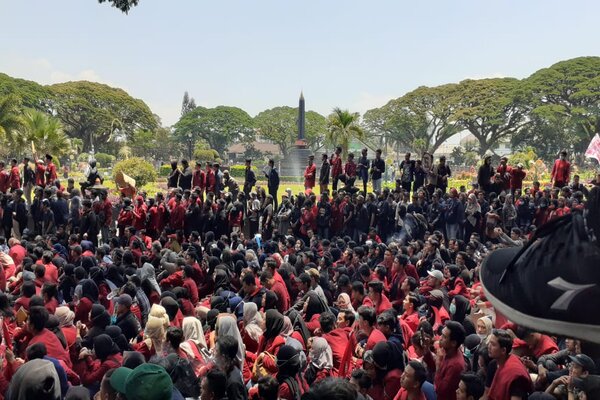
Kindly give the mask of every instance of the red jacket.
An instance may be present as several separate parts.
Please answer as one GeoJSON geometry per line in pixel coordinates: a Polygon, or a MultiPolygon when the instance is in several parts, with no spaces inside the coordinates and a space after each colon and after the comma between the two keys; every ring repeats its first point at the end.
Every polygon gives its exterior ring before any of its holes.
{"type": "Polygon", "coordinates": [[[437,398],[447,400],[456,400],[456,389],[459,384],[461,375],[465,370],[465,361],[462,353],[459,349],[453,357],[444,356],[435,375],[434,385],[437,398]]]}
{"type": "Polygon", "coordinates": [[[557,159],[554,163],[551,175],[552,180],[561,182],[565,184],[569,182],[570,172],[570,163],[565,160],[557,159]]]}
{"type": "Polygon", "coordinates": [[[52,332],[44,328],[41,332],[33,337],[30,341],[28,345],[31,345],[37,343],[44,343],[46,347],[48,357],[49,356],[61,360],[70,367],[72,366],[68,351],[62,345],[60,341],[56,335],[52,332]]]}
{"type": "Polygon", "coordinates": [[[35,182],[36,186],[44,187],[45,185],[45,177],[46,167],[42,164],[36,164],[35,175],[35,182]]]}
{"type": "Polygon", "coordinates": [[[316,166],[313,162],[313,164],[307,166],[304,173],[304,184],[305,188],[312,188],[315,186],[316,176],[316,166]]]}
{"type": "Polygon", "coordinates": [[[333,367],[335,374],[339,370],[342,359],[346,348],[350,339],[349,338],[351,331],[351,327],[347,327],[345,328],[339,328],[335,329],[328,333],[323,334],[322,337],[326,340],[330,347],[332,351],[333,361],[333,367]]]}
{"type": "Polygon", "coordinates": [[[6,193],[9,188],[10,184],[10,176],[8,172],[4,170],[0,171],[0,192],[5,193],[6,193]]]}
{"type": "Polygon", "coordinates": [[[170,221],[170,225],[173,230],[182,230],[184,227],[185,217],[185,213],[186,211],[184,206],[180,204],[175,206],[173,210],[171,212],[170,221]]]}
{"type": "Polygon", "coordinates": [[[10,188],[13,189],[19,189],[21,185],[19,167],[15,166],[11,168],[9,181],[10,179],[10,188]]]}
{"type": "Polygon", "coordinates": [[[81,375],[81,383],[84,385],[90,385],[101,382],[104,376],[110,369],[119,368],[123,362],[122,354],[118,353],[108,356],[105,361],[97,360],[93,360],[91,356],[86,357],[86,368],[81,375]]]}
{"type": "Polygon", "coordinates": [[[521,189],[523,181],[526,176],[526,172],[524,170],[516,168],[513,168],[510,172],[511,179],[510,180],[510,188],[513,190],[517,189],[521,189]]]}
{"type": "Polygon", "coordinates": [[[330,163],[332,167],[331,169],[331,173],[332,177],[336,177],[342,174],[342,161],[339,155],[334,158],[331,158],[330,163]]]}
{"type": "Polygon", "coordinates": [[[49,185],[53,184],[56,180],[57,178],[57,174],[56,167],[53,162],[50,161],[47,166],[46,169],[47,180],[46,184],[49,185]]]}
{"type": "Polygon", "coordinates": [[[499,400],[510,399],[510,387],[517,384],[524,388],[529,388],[531,391],[532,385],[529,374],[520,360],[517,356],[510,354],[504,365],[499,365],[492,382],[488,395],[488,400],[499,400]]]}

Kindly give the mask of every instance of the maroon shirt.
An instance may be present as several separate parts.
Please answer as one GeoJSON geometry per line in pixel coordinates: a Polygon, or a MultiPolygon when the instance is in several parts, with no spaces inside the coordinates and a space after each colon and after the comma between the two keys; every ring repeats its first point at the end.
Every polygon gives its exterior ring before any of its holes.
{"type": "Polygon", "coordinates": [[[457,351],[455,355],[451,357],[445,356],[441,362],[439,368],[436,372],[434,383],[435,390],[437,398],[447,400],[456,400],[456,390],[459,384],[461,375],[465,369],[465,361],[461,351],[457,351]]]}

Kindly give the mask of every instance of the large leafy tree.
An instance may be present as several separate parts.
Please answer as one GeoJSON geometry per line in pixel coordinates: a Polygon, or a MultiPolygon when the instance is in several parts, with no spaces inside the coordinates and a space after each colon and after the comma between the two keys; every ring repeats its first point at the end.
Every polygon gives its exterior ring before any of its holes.
{"type": "Polygon", "coordinates": [[[549,140],[558,140],[557,145],[572,149],[579,152],[583,151],[594,134],[600,131],[600,57],[582,57],[559,62],[547,68],[542,69],[534,73],[526,80],[533,93],[533,117],[536,121],[537,133],[549,140]]]}
{"type": "Polygon", "coordinates": [[[343,110],[339,108],[335,108],[328,118],[327,130],[325,136],[326,142],[332,146],[341,146],[344,157],[348,153],[349,145],[352,138],[364,140],[365,134],[359,123],[360,113],[353,113],[347,110],[343,110]]]}
{"type": "Polygon", "coordinates": [[[174,134],[181,141],[192,140],[193,144],[199,140],[203,140],[209,144],[210,148],[215,150],[223,157],[227,149],[232,143],[239,141],[246,141],[254,136],[253,121],[251,117],[243,110],[237,107],[219,106],[214,108],[197,107],[183,116],[174,126],[175,130],[174,134]]]}
{"type": "Polygon", "coordinates": [[[24,112],[23,119],[23,128],[18,135],[11,135],[10,144],[15,153],[20,153],[25,149],[29,149],[32,143],[38,156],[42,154],[49,153],[60,157],[68,154],[71,150],[71,144],[69,139],[63,130],[62,124],[58,119],[37,110],[30,109],[24,112]]]}
{"type": "MultiPolygon", "coordinates": [[[[287,157],[297,138],[298,133],[297,128],[298,108],[285,107],[278,107],[263,111],[254,118],[254,122],[262,137],[269,140],[278,145],[283,158],[287,157]]],[[[313,111],[308,111],[305,116],[306,138],[308,144],[314,152],[323,146],[323,141],[327,128],[327,119],[323,116],[313,111]]]]}
{"type": "Polygon", "coordinates": [[[105,148],[107,142],[116,130],[120,130],[119,134],[129,139],[137,129],[154,130],[157,126],[157,122],[149,108],[142,100],[136,99],[127,94],[124,90],[97,83],[85,81],[78,81],[52,85],[49,88],[54,95],[49,102],[50,107],[65,126],[65,130],[69,136],[83,140],[84,144],[84,151],[89,151],[93,143],[96,150],[105,148]]]}
{"type": "Polygon", "coordinates": [[[383,107],[367,111],[364,117],[364,125],[368,131],[381,137],[384,142],[400,147],[411,149],[418,152],[434,152],[441,144],[460,130],[452,116],[455,109],[454,100],[456,84],[449,84],[436,87],[420,87],[395,100],[389,102],[383,107]]]}
{"type": "Polygon", "coordinates": [[[523,129],[530,122],[527,117],[531,108],[530,95],[524,83],[514,78],[492,78],[494,79],[464,80],[458,84],[452,100],[456,106],[453,116],[461,127],[469,131],[479,142],[478,153],[483,156],[488,150],[493,150],[498,143],[523,129]]]}
{"type": "Polygon", "coordinates": [[[48,111],[47,106],[47,101],[52,96],[48,88],[35,82],[17,78],[14,78],[0,72],[0,97],[12,95],[19,100],[19,106],[23,108],[32,108],[44,111],[48,111]]]}

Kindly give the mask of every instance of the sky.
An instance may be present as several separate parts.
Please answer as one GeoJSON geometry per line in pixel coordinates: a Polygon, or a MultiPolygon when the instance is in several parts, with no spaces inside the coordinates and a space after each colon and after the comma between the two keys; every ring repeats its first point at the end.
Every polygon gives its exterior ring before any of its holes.
{"type": "Polygon", "coordinates": [[[91,80],[123,88],[132,96],[144,100],[166,125],[174,124],[179,118],[183,93],[187,90],[199,105],[210,107],[224,105],[240,107],[253,116],[266,109],[284,105],[297,106],[300,90],[304,92],[307,109],[328,115],[335,106],[363,113],[422,85],[431,86],[473,78],[510,76],[524,78],[541,68],[562,60],[580,56],[600,55],[597,17],[600,13],[600,2],[593,0],[431,0],[409,1],[307,0],[294,2],[282,0],[144,0],[127,15],[105,3],[100,5],[96,0],[0,0],[0,72],[45,84],[76,80],[91,80]]]}

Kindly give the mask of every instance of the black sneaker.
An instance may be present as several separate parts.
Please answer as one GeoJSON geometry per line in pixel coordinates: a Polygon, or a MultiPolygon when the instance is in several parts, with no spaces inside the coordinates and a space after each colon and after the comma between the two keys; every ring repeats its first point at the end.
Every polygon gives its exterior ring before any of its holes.
{"type": "Polygon", "coordinates": [[[600,209],[598,194],[599,190],[590,195],[585,219],[581,213],[576,212],[554,220],[539,228],[530,242],[525,246],[499,249],[490,254],[481,265],[480,277],[486,295],[496,309],[514,323],[538,331],[600,343],[600,247],[596,238],[600,232],[597,228],[600,220],[596,220],[600,209]]]}

